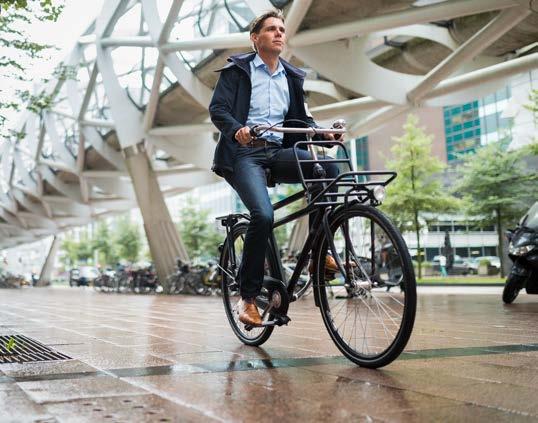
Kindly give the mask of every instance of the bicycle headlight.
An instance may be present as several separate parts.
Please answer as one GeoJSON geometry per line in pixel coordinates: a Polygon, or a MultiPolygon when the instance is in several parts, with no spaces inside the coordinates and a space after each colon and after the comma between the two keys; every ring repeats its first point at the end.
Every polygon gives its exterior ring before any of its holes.
{"type": "Polygon", "coordinates": [[[511,243],[510,242],[509,248],[509,252],[511,255],[520,256],[524,255],[528,253],[534,249],[534,245],[515,246],[511,243]]]}
{"type": "Polygon", "coordinates": [[[377,202],[382,203],[384,200],[386,196],[386,192],[385,187],[381,185],[377,185],[373,190],[373,195],[377,202]]]}

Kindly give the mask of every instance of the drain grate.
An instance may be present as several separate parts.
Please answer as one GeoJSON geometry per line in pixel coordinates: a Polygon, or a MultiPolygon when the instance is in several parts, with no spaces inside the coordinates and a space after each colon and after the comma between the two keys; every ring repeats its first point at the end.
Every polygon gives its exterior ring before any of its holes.
{"type": "Polygon", "coordinates": [[[71,359],[71,357],[56,351],[45,345],[35,340],[22,335],[0,335],[0,363],[14,363],[35,362],[61,360],[71,359]]]}

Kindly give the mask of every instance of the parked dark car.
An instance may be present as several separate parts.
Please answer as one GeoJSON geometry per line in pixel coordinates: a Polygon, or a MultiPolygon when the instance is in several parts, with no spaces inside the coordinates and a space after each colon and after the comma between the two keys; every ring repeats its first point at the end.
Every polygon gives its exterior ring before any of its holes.
{"type": "Polygon", "coordinates": [[[93,282],[99,275],[99,271],[95,267],[87,266],[82,266],[79,268],[74,268],[70,270],[69,275],[69,286],[88,286],[93,283],[93,282]]]}

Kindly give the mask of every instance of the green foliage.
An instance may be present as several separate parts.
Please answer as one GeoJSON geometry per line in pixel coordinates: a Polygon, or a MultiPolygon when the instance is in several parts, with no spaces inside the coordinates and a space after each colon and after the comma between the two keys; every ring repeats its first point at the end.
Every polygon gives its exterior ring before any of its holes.
{"type": "Polygon", "coordinates": [[[19,96],[26,105],[27,109],[31,111],[36,114],[41,115],[41,112],[51,109],[53,102],[53,95],[42,92],[36,95],[31,94],[29,91],[20,91],[19,96]]]}
{"type": "MultiPolygon", "coordinates": [[[[0,70],[2,76],[19,80],[26,80],[25,69],[22,58],[39,59],[46,50],[52,48],[52,46],[33,41],[29,37],[24,28],[37,21],[49,21],[56,22],[63,9],[63,2],[48,0],[33,1],[21,0],[0,0],[0,47],[2,51],[0,55],[0,70]]],[[[0,98],[0,125],[4,124],[7,110],[18,110],[18,102],[0,98]]],[[[42,110],[43,102],[47,103],[46,98],[38,98],[33,102],[37,108],[42,110]]],[[[4,90],[0,89],[0,95],[4,95],[4,90]]],[[[31,96],[29,92],[24,92],[27,97],[31,96]]],[[[4,132],[3,136],[9,136],[4,132]]]]}
{"type": "Polygon", "coordinates": [[[8,352],[10,352],[15,348],[16,344],[15,339],[12,337],[10,337],[8,341],[5,343],[5,347],[8,352]]]}
{"type": "Polygon", "coordinates": [[[53,0],[40,0],[39,2],[31,0],[29,5],[28,0],[0,0],[0,11],[7,12],[11,12],[14,10],[21,11],[30,11],[35,12],[38,20],[44,20],[57,21],[57,20],[63,9],[64,5],[59,5],[57,1],[54,3],[58,4],[54,6],[53,0]],[[38,3],[38,7],[34,6],[38,3]]]}
{"type": "Polygon", "coordinates": [[[495,225],[499,237],[499,257],[503,257],[502,240],[503,228],[514,226],[523,214],[538,197],[538,174],[527,169],[524,159],[525,150],[505,151],[500,141],[481,148],[474,156],[466,157],[460,169],[461,176],[455,190],[462,195],[464,207],[468,215],[480,217],[482,225],[495,225]]]}
{"type": "Polygon", "coordinates": [[[205,210],[199,210],[193,197],[189,197],[185,206],[181,209],[179,218],[178,229],[183,242],[191,259],[201,258],[206,259],[218,257],[218,245],[222,242],[223,237],[208,220],[209,211],[205,210]]]}
{"type": "Polygon", "coordinates": [[[103,221],[100,221],[97,226],[96,232],[92,240],[92,248],[98,252],[99,263],[107,265],[111,265],[117,263],[119,259],[116,246],[113,241],[110,233],[109,228],[107,223],[103,221]]]}
{"type": "Polygon", "coordinates": [[[114,235],[114,241],[117,247],[118,256],[132,262],[136,262],[139,258],[141,247],[141,239],[138,226],[130,221],[126,216],[119,219],[114,235]]]}
{"type": "Polygon", "coordinates": [[[61,245],[61,249],[63,252],[62,261],[65,267],[75,266],[78,262],[78,253],[79,243],[75,241],[70,237],[66,237],[63,241],[61,245]]]}
{"type": "Polygon", "coordinates": [[[78,67],[73,65],[67,65],[62,62],[56,66],[53,72],[53,77],[60,81],[71,80],[75,80],[77,77],[78,67]]]}
{"type": "Polygon", "coordinates": [[[481,225],[496,225],[498,220],[496,214],[500,212],[502,224],[514,225],[535,200],[538,196],[538,175],[527,168],[523,159],[523,150],[505,151],[500,142],[493,143],[478,150],[474,156],[466,157],[459,169],[461,177],[455,188],[463,197],[463,204],[468,215],[481,217],[481,225]]]}
{"type": "Polygon", "coordinates": [[[103,221],[98,223],[95,233],[90,237],[86,232],[82,232],[79,241],[75,241],[71,236],[67,236],[62,243],[61,248],[63,252],[62,262],[67,267],[77,266],[81,262],[86,262],[94,257],[95,251],[97,251],[99,263],[105,265],[113,265],[122,259],[133,262],[138,260],[142,246],[142,240],[138,226],[130,221],[127,217],[120,217],[114,222],[112,231],[107,223],[103,221]]]}
{"type": "MultiPolygon", "coordinates": [[[[417,257],[421,255],[420,236],[420,231],[423,225],[419,216],[426,212],[435,213],[446,212],[454,209],[455,199],[445,192],[437,175],[444,169],[445,165],[431,154],[433,135],[426,135],[423,128],[418,127],[418,118],[410,113],[404,126],[404,135],[400,137],[394,137],[395,145],[391,148],[394,158],[386,163],[386,168],[398,172],[398,177],[387,188],[387,197],[382,208],[402,231],[414,231],[417,237],[417,257]]],[[[421,276],[421,260],[418,261],[419,278],[421,276]]]]}

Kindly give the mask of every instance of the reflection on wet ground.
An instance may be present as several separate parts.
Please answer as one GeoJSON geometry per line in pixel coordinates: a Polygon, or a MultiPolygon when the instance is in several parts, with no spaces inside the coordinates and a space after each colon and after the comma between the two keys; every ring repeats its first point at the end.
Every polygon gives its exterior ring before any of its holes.
{"type": "Polygon", "coordinates": [[[291,305],[291,325],[276,330],[262,348],[243,346],[229,329],[220,298],[195,297],[123,296],[96,293],[90,289],[45,289],[1,290],[0,295],[0,334],[24,334],[74,358],[64,361],[0,365],[0,421],[240,421],[251,419],[262,421],[288,421],[300,419],[348,421],[537,421],[538,407],[535,389],[538,383],[538,297],[522,295],[511,307],[502,305],[499,289],[424,290],[420,293],[417,320],[411,341],[400,359],[380,370],[358,368],[341,356],[330,340],[310,296],[291,305]]]}

